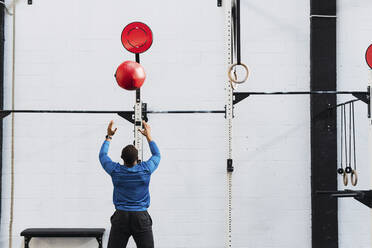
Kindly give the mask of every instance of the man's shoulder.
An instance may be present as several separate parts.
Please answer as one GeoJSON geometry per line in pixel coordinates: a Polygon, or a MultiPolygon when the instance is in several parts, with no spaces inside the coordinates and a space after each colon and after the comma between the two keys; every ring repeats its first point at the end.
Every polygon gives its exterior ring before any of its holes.
{"type": "Polygon", "coordinates": [[[119,173],[130,173],[145,172],[150,171],[148,166],[146,162],[144,161],[142,162],[141,162],[132,167],[128,167],[124,165],[118,164],[120,163],[115,163],[115,167],[113,171],[119,173]]]}
{"type": "Polygon", "coordinates": [[[139,172],[140,171],[144,171],[148,172],[146,171],[150,172],[148,164],[146,161],[144,161],[140,162],[139,164],[137,164],[139,172]]]}
{"type": "Polygon", "coordinates": [[[121,165],[117,162],[112,162],[113,172],[117,172],[121,170],[120,169],[121,165]]]}

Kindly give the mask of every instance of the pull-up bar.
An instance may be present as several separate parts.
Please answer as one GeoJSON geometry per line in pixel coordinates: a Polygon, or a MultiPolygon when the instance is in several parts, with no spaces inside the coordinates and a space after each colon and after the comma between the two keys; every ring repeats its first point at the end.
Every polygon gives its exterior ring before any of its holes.
{"type": "MultiPolygon", "coordinates": [[[[63,114],[117,114],[132,123],[134,123],[133,117],[136,111],[109,111],[87,110],[0,110],[0,119],[4,118],[12,113],[20,113],[33,114],[37,113],[42,114],[42,113],[63,114]]],[[[146,104],[143,104],[143,109],[142,113],[144,121],[147,121],[147,114],[225,114],[226,110],[175,110],[153,111],[148,111],[146,108],[146,104]]]]}
{"type": "Polygon", "coordinates": [[[300,91],[278,92],[234,92],[233,94],[235,97],[234,105],[235,104],[248,97],[252,95],[262,95],[266,96],[271,95],[343,95],[348,95],[346,94],[352,95],[367,103],[369,102],[370,94],[370,87],[368,87],[367,91],[300,91]]]}
{"type": "MultiPolygon", "coordinates": [[[[329,95],[341,94],[345,95],[349,94],[370,105],[370,87],[368,87],[367,91],[299,91],[277,92],[233,92],[234,98],[233,105],[252,95],[260,95],[264,96],[275,95],[329,95]]],[[[134,123],[133,118],[135,111],[110,111],[88,110],[0,110],[0,118],[3,118],[7,116],[12,113],[51,113],[58,114],[62,113],[67,114],[117,114],[131,122],[134,123]]],[[[155,111],[147,110],[147,104],[142,104],[142,109],[143,119],[147,120],[147,114],[225,114],[227,110],[173,110],[155,111]]],[[[343,105],[344,103],[334,106],[337,107],[343,105]]],[[[347,102],[347,103],[352,102],[357,100],[352,100],[347,102]]]]}
{"type": "MultiPolygon", "coordinates": [[[[0,110],[0,114],[2,114],[1,118],[5,117],[11,113],[57,113],[78,114],[134,114],[134,111],[98,111],[92,110],[94,111],[86,110],[0,110]]],[[[166,111],[147,111],[144,113],[151,114],[199,114],[208,114],[225,113],[225,110],[172,110],[166,111]]]]}
{"type": "MultiPolygon", "coordinates": [[[[299,91],[277,92],[234,92],[233,95],[234,97],[233,104],[236,104],[250,96],[257,95],[265,96],[278,95],[351,95],[362,101],[368,105],[368,117],[370,118],[371,115],[370,110],[370,92],[371,94],[370,86],[368,86],[366,91],[299,91]]],[[[339,104],[334,107],[338,107],[345,104],[344,102],[344,104],[339,104]]],[[[352,102],[350,101],[349,101],[345,103],[352,102]]],[[[354,101],[356,100],[351,100],[354,101]]],[[[331,107],[332,108],[335,106],[331,107]]]]}
{"type": "MultiPolygon", "coordinates": [[[[248,97],[252,95],[260,95],[264,96],[275,95],[326,95],[324,94],[332,95],[339,94],[348,95],[346,94],[352,95],[360,100],[361,100],[369,105],[370,103],[370,87],[368,87],[367,91],[300,91],[278,92],[233,92],[234,98],[233,104],[236,104],[248,97]]],[[[67,114],[117,114],[128,120],[132,118],[136,111],[111,111],[89,110],[0,110],[0,118],[3,118],[7,116],[12,113],[51,113],[58,114],[62,113],[67,114]]],[[[173,110],[155,111],[147,110],[146,104],[143,104],[142,112],[146,117],[146,114],[224,114],[227,112],[224,110],[173,110]]],[[[352,102],[357,100],[351,100],[346,103],[352,102]]],[[[338,107],[344,104],[339,104],[335,106],[338,107]]]]}
{"type": "Polygon", "coordinates": [[[249,95],[302,95],[321,94],[365,94],[370,93],[367,91],[290,91],[286,92],[235,92],[234,95],[248,94],[249,95]]]}

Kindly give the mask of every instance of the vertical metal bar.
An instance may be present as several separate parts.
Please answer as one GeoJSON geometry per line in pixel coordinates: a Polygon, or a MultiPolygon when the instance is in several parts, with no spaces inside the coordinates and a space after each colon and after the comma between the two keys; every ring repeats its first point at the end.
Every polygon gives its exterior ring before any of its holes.
{"type": "MultiPolygon", "coordinates": [[[[141,94],[141,90],[137,88],[136,92],[136,96],[134,110],[134,137],[135,139],[134,144],[138,151],[139,160],[143,162],[143,137],[141,133],[138,130],[142,128],[142,107],[141,94]]],[[[137,63],[140,63],[140,56],[139,54],[135,54],[135,58],[137,63]]]]}
{"type": "MultiPolygon", "coordinates": [[[[330,111],[328,116],[317,116],[317,114],[337,104],[337,96],[334,94],[310,94],[310,101],[311,123],[311,198],[312,216],[311,220],[312,236],[312,248],[338,248],[338,204],[337,199],[331,199],[319,197],[315,192],[325,190],[337,190],[337,126],[336,111],[330,111]]],[[[335,91],[337,87],[336,62],[336,18],[328,18],[316,17],[320,15],[331,16],[336,16],[336,0],[311,0],[311,10],[310,63],[311,67],[310,72],[310,91],[321,91],[325,90],[335,91]]]]}

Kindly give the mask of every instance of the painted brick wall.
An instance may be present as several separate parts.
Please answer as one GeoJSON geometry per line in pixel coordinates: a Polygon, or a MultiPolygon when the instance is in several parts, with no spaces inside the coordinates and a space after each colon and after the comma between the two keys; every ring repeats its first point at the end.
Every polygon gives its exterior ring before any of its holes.
{"type": "MultiPolygon", "coordinates": [[[[224,43],[224,9],[216,7],[216,1],[107,1],[87,0],[73,1],[35,0],[31,7],[24,0],[17,3],[16,26],[16,109],[131,110],[135,94],[118,89],[112,75],[119,64],[134,57],[123,49],[119,39],[122,28],[131,21],[140,20],[150,25],[154,33],[154,44],[140,59],[147,72],[147,79],[143,88],[143,98],[151,110],[192,109],[223,109],[226,74],[224,43]]],[[[285,248],[311,247],[309,100],[308,96],[268,97],[252,96],[235,107],[233,154],[235,169],[233,180],[233,247],[285,248]]],[[[14,247],[22,247],[23,241],[18,235],[26,227],[103,227],[108,230],[104,238],[106,244],[110,227],[109,218],[113,211],[111,182],[98,163],[98,153],[109,120],[114,119],[119,129],[109,151],[114,160],[119,160],[121,147],[132,141],[132,125],[114,115],[35,115],[17,114],[15,121],[15,170],[14,247]]],[[[162,248],[187,247],[224,248],[226,225],[225,121],[222,115],[152,115],[150,119],[155,139],[158,143],[163,157],[158,171],[153,175],[151,184],[152,204],[149,210],[154,220],[155,244],[162,248]]],[[[262,1],[242,1],[242,59],[251,69],[250,80],[238,89],[244,91],[309,90],[309,0],[262,1]]],[[[340,13],[349,19],[340,20],[341,34],[347,42],[340,40],[340,47],[345,46],[338,59],[349,69],[339,71],[340,89],[365,89],[365,68],[359,59],[351,60],[345,55],[352,53],[354,39],[361,43],[362,50],[368,42],[368,2],[359,0],[354,3],[341,2],[340,13]],[[354,5],[353,10],[360,12],[360,30],[363,41],[348,34],[354,30],[351,10],[346,5],[354,5]],[[351,85],[345,79],[362,77],[351,85]]],[[[340,204],[341,247],[351,247],[352,235],[351,228],[363,231],[356,247],[367,247],[370,243],[369,210],[352,201],[342,200],[340,204]],[[363,219],[368,219],[368,225],[359,226],[363,219]]],[[[5,119],[4,159],[0,247],[7,247],[9,221],[11,124],[10,117],[5,119]]],[[[30,243],[37,247],[96,247],[95,239],[35,239],[30,243]]],[[[7,29],[6,52],[6,107],[11,107],[11,17],[6,18],[7,29]]],[[[366,161],[361,161],[358,166],[363,173],[360,186],[368,187],[370,181],[366,161]]],[[[357,106],[361,135],[366,134],[364,104],[357,106]]],[[[367,157],[367,142],[358,138],[359,158],[367,157]]],[[[135,247],[132,240],[129,247],[135,247]]]]}
{"type": "MultiPolygon", "coordinates": [[[[367,48],[372,42],[372,27],[370,24],[372,20],[370,13],[372,6],[371,1],[361,0],[352,2],[341,0],[338,3],[338,54],[338,88],[343,90],[356,89],[364,90],[368,83],[368,68],[365,62],[365,52],[367,48]]],[[[371,211],[366,207],[353,200],[344,199],[339,201],[339,243],[341,248],[356,247],[368,248],[371,247],[371,211]]],[[[371,164],[368,140],[368,120],[366,117],[367,110],[364,103],[356,103],[355,108],[356,108],[357,148],[357,162],[359,177],[360,181],[355,189],[371,189],[371,164]]],[[[340,176],[339,189],[355,187],[344,187],[340,176]]],[[[339,97],[345,100],[345,98],[339,97]]]]}

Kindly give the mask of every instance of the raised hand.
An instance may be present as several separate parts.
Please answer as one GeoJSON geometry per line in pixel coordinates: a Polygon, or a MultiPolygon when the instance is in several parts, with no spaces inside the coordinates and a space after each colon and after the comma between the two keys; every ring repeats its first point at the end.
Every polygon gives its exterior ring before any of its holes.
{"type": "Polygon", "coordinates": [[[152,137],[151,139],[151,127],[144,121],[142,121],[143,126],[143,130],[139,130],[141,129],[138,130],[146,137],[148,141],[151,141],[152,137]]]}
{"type": "Polygon", "coordinates": [[[114,122],[115,121],[111,120],[108,126],[107,130],[107,134],[108,136],[112,136],[116,133],[117,129],[118,128],[113,129],[114,122]]]}

